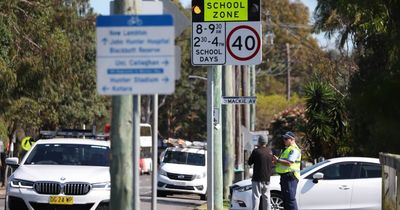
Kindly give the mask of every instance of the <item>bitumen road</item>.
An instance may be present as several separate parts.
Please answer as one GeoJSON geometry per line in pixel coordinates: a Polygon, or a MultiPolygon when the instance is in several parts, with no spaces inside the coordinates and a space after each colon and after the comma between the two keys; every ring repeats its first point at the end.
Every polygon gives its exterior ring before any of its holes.
{"type": "MultiPolygon", "coordinates": [[[[198,195],[175,195],[162,198],[158,198],[157,203],[157,209],[170,210],[190,210],[197,209],[197,207],[206,202],[200,200],[198,195]]],[[[141,176],[142,183],[141,184],[141,199],[140,197],[141,203],[141,209],[146,210],[151,209],[151,190],[148,186],[150,182],[150,176],[141,176]]],[[[5,210],[5,187],[0,187],[0,210],[5,210]]]]}

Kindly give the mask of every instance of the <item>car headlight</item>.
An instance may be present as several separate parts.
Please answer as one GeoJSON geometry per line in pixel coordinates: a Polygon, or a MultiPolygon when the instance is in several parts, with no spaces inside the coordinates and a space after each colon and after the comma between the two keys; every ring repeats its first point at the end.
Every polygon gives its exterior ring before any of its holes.
{"type": "Polygon", "coordinates": [[[236,190],[240,192],[244,192],[252,189],[252,185],[248,185],[240,187],[239,187],[234,190],[236,190]]]}
{"type": "Polygon", "coordinates": [[[111,183],[109,182],[104,182],[100,183],[96,183],[92,184],[92,188],[95,189],[103,189],[110,190],[111,188],[111,183]]]}
{"type": "Polygon", "coordinates": [[[167,172],[165,170],[161,169],[159,171],[160,175],[167,176],[167,172]]]}
{"type": "Polygon", "coordinates": [[[206,172],[201,173],[203,174],[198,174],[194,177],[197,179],[205,178],[206,176],[206,172]]]}
{"type": "Polygon", "coordinates": [[[10,180],[10,186],[14,188],[22,188],[33,189],[34,182],[20,179],[14,179],[10,180]]]}

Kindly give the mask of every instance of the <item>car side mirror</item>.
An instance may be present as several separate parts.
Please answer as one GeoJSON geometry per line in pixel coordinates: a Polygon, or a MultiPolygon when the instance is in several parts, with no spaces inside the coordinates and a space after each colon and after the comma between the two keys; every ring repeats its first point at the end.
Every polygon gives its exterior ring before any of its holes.
{"type": "Polygon", "coordinates": [[[313,174],[313,183],[315,183],[315,184],[319,182],[317,181],[324,178],[324,174],[320,172],[316,172],[318,173],[313,174]]]}
{"type": "Polygon", "coordinates": [[[19,166],[19,159],[16,157],[9,157],[11,158],[6,158],[5,163],[6,161],[6,164],[13,168],[18,168],[19,166]]]}

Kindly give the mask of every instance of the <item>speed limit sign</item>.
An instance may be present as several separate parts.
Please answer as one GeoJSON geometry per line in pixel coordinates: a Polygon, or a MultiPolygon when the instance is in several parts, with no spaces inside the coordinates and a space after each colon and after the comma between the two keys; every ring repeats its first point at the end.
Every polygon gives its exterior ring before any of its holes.
{"type": "Polygon", "coordinates": [[[261,63],[262,58],[261,53],[261,40],[260,36],[261,30],[261,25],[257,22],[231,22],[226,24],[226,34],[227,32],[226,45],[227,52],[226,59],[226,63],[234,65],[255,65],[261,63]]]}
{"type": "Polygon", "coordinates": [[[260,0],[192,0],[192,65],[255,65],[260,64],[262,60],[261,39],[261,24],[260,20],[261,14],[260,0]]]}

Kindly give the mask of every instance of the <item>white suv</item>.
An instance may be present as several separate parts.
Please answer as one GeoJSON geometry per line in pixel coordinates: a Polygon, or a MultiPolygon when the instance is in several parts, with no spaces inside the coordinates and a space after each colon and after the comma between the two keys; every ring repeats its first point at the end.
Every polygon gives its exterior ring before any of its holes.
{"type": "Polygon", "coordinates": [[[168,194],[180,193],[189,194],[199,194],[202,200],[206,200],[207,188],[207,176],[206,155],[207,151],[203,148],[181,147],[169,147],[161,155],[160,169],[158,175],[158,186],[157,190],[158,196],[165,196],[168,194]]]}
{"type": "Polygon", "coordinates": [[[29,152],[24,157],[20,164],[17,158],[7,158],[6,163],[17,170],[8,178],[6,194],[6,210],[30,210],[53,209],[73,209],[104,210],[109,209],[110,191],[110,176],[109,167],[110,143],[106,141],[83,139],[69,139],[64,138],[60,139],[41,140],[37,141],[29,152]]]}

